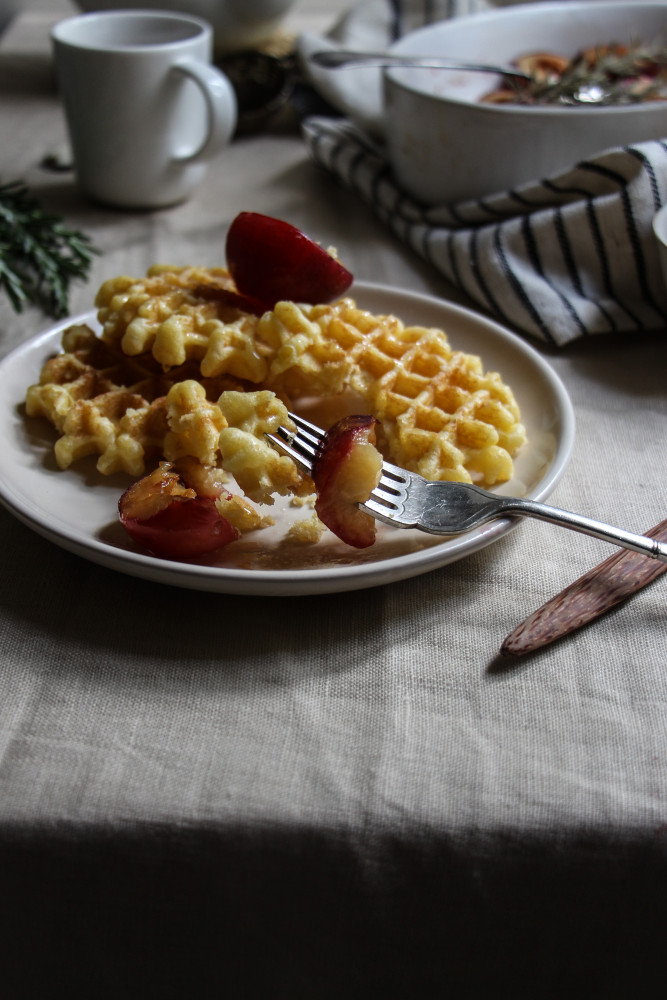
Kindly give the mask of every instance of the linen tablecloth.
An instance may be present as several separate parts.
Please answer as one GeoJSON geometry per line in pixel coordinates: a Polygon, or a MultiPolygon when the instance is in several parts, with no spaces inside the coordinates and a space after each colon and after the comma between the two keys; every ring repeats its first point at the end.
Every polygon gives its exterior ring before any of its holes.
{"type": "MultiPolygon", "coordinates": [[[[654,977],[663,971],[667,866],[667,632],[664,577],[605,618],[520,662],[499,660],[500,642],[528,613],[612,551],[601,542],[536,522],[524,523],[487,549],[427,575],[366,591],[294,598],[228,596],[177,589],[125,576],[76,557],[35,534],[0,508],[3,566],[0,593],[0,990],[5,997],[230,997],[293,998],[499,996],[650,996],[654,977]]],[[[47,16],[30,10],[14,22],[0,45],[0,176],[24,179],[43,203],[89,234],[100,249],[89,282],[72,289],[71,313],[88,310],[98,285],[109,275],[140,274],[152,263],[223,263],[225,230],[240,208],[283,217],[336,247],[357,278],[462,301],[436,272],[390,235],[370,210],[313,163],[289,114],[262,135],[240,137],[215,161],[196,197],[174,209],[146,214],[111,211],[82,202],[69,174],[49,173],[39,164],[65,137],[50,61],[47,16]]],[[[667,337],[656,333],[582,339],[562,349],[538,346],[571,395],[577,421],[576,443],[568,470],[550,500],[561,506],[642,532],[665,517],[667,337]]],[[[36,308],[17,315],[0,299],[0,356],[50,325],[36,308]]],[[[328,13],[304,2],[305,13],[328,13]]]]}

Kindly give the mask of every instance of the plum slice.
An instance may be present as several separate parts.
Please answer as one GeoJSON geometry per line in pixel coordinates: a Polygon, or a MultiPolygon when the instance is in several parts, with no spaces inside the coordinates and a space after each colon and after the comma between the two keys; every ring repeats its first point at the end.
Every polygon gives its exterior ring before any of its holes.
{"type": "Polygon", "coordinates": [[[382,456],[375,446],[375,418],[367,415],[353,415],[341,419],[327,431],[313,463],[312,475],[317,495],[315,509],[321,521],[344,542],[357,548],[369,547],[375,541],[376,527],[375,519],[356,505],[366,500],[379,481],[382,469],[382,456]]]}
{"type": "Polygon", "coordinates": [[[133,484],[124,492],[119,501],[119,516],[122,524],[132,539],[155,556],[181,561],[194,558],[219,549],[239,537],[239,532],[217,511],[215,499],[226,492],[215,476],[186,463],[178,472],[170,462],[161,462],[156,469],[133,484]]]}
{"type": "Polygon", "coordinates": [[[261,303],[264,309],[272,309],[276,302],[283,300],[312,304],[328,303],[344,294],[353,282],[353,275],[330,253],[293,225],[281,220],[253,212],[241,212],[233,221],[227,234],[226,247],[227,266],[239,292],[247,302],[261,303]]]}

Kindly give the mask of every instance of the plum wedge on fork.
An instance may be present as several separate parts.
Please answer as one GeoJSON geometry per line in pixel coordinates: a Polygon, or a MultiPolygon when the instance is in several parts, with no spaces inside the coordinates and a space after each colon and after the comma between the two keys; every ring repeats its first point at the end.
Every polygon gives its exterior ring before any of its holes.
{"type": "MultiPolygon", "coordinates": [[[[385,523],[400,528],[415,528],[431,534],[452,535],[460,534],[501,516],[528,516],[574,530],[667,563],[667,545],[646,536],[619,529],[593,519],[531,500],[494,494],[471,484],[452,481],[432,481],[384,461],[379,481],[366,500],[357,504],[360,510],[385,523]]],[[[270,442],[292,458],[302,470],[311,475],[326,438],[326,431],[290,412],[290,416],[297,428],[296,433],[281,425],[275,434],[266,434],[270,442]]]]}

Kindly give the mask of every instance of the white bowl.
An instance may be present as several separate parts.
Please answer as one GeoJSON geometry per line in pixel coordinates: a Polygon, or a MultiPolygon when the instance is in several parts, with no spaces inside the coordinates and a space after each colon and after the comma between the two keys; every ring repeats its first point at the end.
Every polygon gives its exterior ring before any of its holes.
{"type": "MultiPolygon", "coordinates": [[[[609,147],[667,136],[667,101],[622,106],[536,107],[479,104],[479,98],[493,87],[499,78],[486,74],[400,68],[388,70],[384,75],[385,133],[389,158],[401,187],[425,204],[451,203],[515,188],[523,183],[547,177],[609,147]]],[[[504,65],[527,52],[550,51],[573,57],[582,47],[610,42],[667,40],[667,6],[650,3],[563,0],[559,2],[525,4],[447,21],[410,33],[392,47],[393,52],[408,55],[438,55],[504,65]]]]}
{"type": "Polygon", "coordinates": [[[266,42],[277,29],[286,13],[293,5],[296,0],[138,0],[134,2],[128,0],[76,0],[79,7],[86,12],[131,8],[171,10],[195,16],[207,21],[213,27],[215,48],[218,53],[236,52],[257,47],[266,42]]]}

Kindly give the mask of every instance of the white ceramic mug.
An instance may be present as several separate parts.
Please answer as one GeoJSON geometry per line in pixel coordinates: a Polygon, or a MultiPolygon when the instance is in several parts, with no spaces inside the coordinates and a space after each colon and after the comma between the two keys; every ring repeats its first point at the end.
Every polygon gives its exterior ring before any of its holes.
{"type": "Polygon", "coordinates": [[[175,204],[187,198],[203,178],[208,160],[229,142],[236,126],[236,96],[226,76],[210,64],[212,56],[212,29],[207,22],[186,15],[135,10],[86,14],[61,21],[52,31],[57,73],[68,125],[78,185],[93,200],[126,208],[157,208],[175,204]]]}

